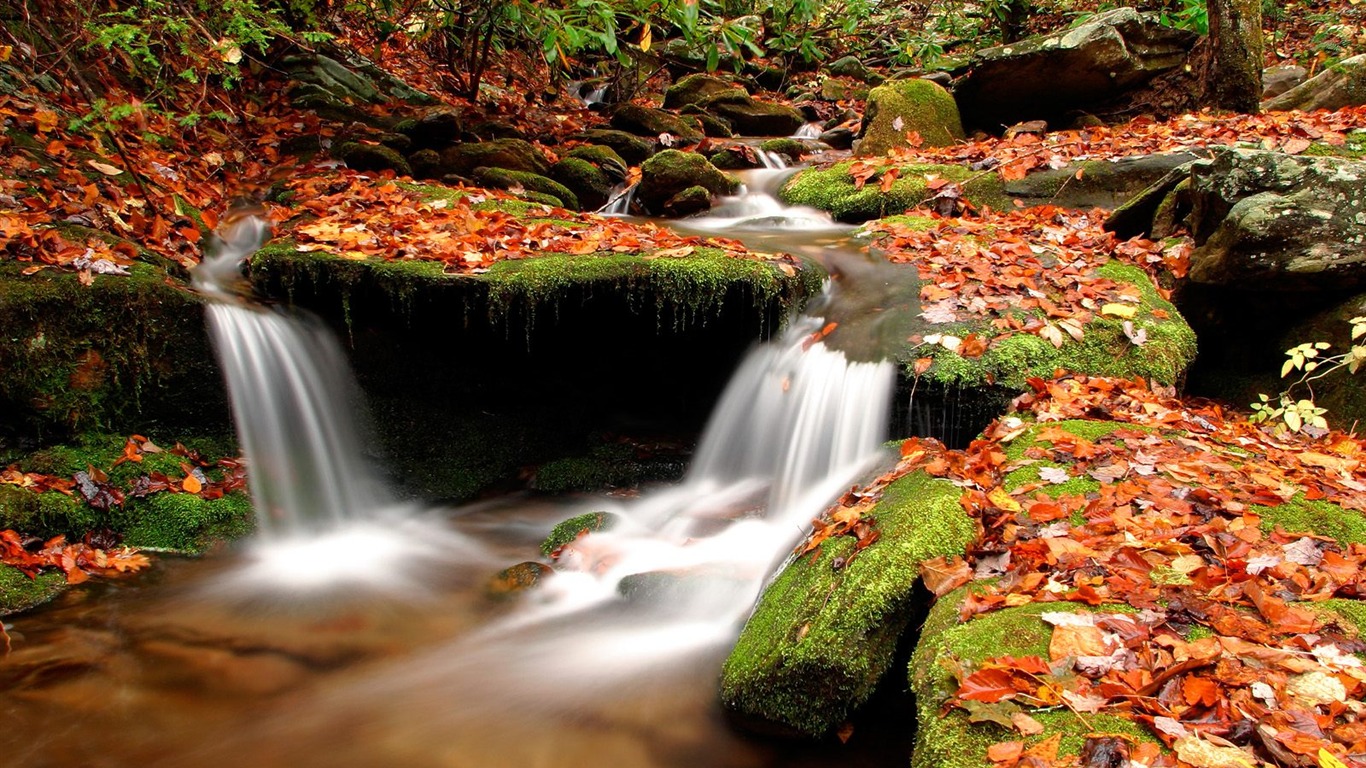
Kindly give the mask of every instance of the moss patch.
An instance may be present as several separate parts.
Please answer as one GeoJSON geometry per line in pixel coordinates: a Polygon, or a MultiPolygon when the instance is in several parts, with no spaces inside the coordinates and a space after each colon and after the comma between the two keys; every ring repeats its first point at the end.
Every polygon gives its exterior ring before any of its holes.
{"type": "Polygon", "coordinates": [[[32,579],[17,569],[6,565],[0,565],[0,616],[11,614],[27,610],[52,600],[65,588],[65,577],[57,572],[43,573],[32,579]]]}
{"type": "Polygon", "coordinates": [[[617,517],[601,510],[578,515],[563,521],[555,526],[540,547],[542,554],[549,557],[562,547],[583,535],[594,532],[608,530],[615,526],[618,521],[617,517]]]}
{"type": "MultiPolygon", "coordinates": [[[[974,667],[983,660],[1004,655],[1023,656],[1036,655],[1047,659],[1052,627],[1038,617],[1045,612],[1091,610],[1103,612],[1133,612],[1129,606],[1105,605],[1092,609],[1073,602],[1036,603],[980,615],[965,623],[958,623],[959,607],[971,588],[971,584],[941,598],[931,610],[907,671],[917,704],[917,738],[912,760],[912,768],[979,768],[990,765],[985,752],[994,743],[1019,737],[992,723],[971,724],[966,713],[958,709],[941,712],[942,705],[956,690],[951,668],[958,666],[974,667]]],[[[1087,736],[1093,733],[1122,734],[1141,741],[1158,741],[1144,727],[1132,721],[1103,713],[1088,716],[1084,722],[1067,710],[1029,711],[1045,728],[1042,734],[1024,739],[1027,746],[1061,733],[1060,756],[1079,754],[1087,736]]]]}
{"type": "MultiPolygon", "coordinates": [[[[1081,342],[1067,337],[1060,348],[1035,334],[1019,333],[993,345],[981,356],[972,360],[936,347],[930,351],[936,361],[925,375],[930,381],[950,386],[975,387],[991,382],[1007,389],[1023,390],[1030,377],[1050,378],[1056,370],[1124,378],[1142,377],[1173,385],[1194,358],[1197,344],[1193,332],[1171,303],[1160,297],[1147,274],[1137,267],[1110,261],[1097,270],[1101,276],[1137,287],[1141,297],[1132,325],[1147,332],[1147,343],[1140,347],[1125,337],[1122,319],[1101,316],[1086,325],[1081,342]],[[1166,317],[1153,315],[1159,309],[1166,317]]],[[[959,336],[974,331],[991,335],[983,323],[965,323],[935,328],[959,336]]]]}
{"type": "Polygon", "coordinates": [[[907,146],[906,134],[913,131],[919,133],[927,147],[948,146],[966,137],[954,97],[944,88],[933,82],[921,79],[890,81],[869,91],[862,138],[857,147],[857,154],[861,156],[885,155],[893,148],[907,146]]]}
{"type": "Polygon", "coordinates": [[[798,172],[780,189],[779,198],[791,205],[806,205],[830,212],[838,221],[856,223],[906,212],[932,197],[926,177],[931,175],[964,184],[964,195],[975,205],[1002,208],[1010,204],[1003,192],[1002,183],[996,174],[975,172],[965,167],[927,164],[908,164],[896,166],[898,175],[888,192],[881,192],[880,184],[873,180],[858,189],[849,171],[854,162],[846,161],[824,169],[809,169],[798,172]]]}
{"type": "Polygon", "coordinates": [[[722,669],[721,698],[725,708],[744,718],[815,737],[829,732],[865,701],[890,665],[903,628],[920,561],[942,555],[961,553],[975,537],[975,524],[958,505],[959,489],[950,483],[915,472],[892,483],[872,512],[882,537],[847,564],[855,543],[849,536],[826,540],[815,559],[809,556],[791,562],[764,593],[722,669]]]}
{"type": "Polygon", "coordinates": [[[1269,534],[1278,528],[1288,533],[1310,534],[1329,537],[1344,545],[1366,543],[1366,518],[1362,514],[1323,500],[1306,500],[1302,494],[1276,507],[1253,506],[1251,510],[1261,516],[1261,529],[1269,534]]]}

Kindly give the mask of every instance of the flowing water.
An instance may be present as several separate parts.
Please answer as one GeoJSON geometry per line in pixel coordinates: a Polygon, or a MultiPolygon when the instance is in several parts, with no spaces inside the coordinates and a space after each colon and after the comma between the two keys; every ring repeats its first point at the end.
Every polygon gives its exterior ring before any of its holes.
{"type": "MultiPolygon", "coordinates": [[[[718,667],[766,580],[813,517],[879,461],[894,380],[893,366],[876,354],[850,355],[822,341],[841,302],[828,300],[746,358],[715,409],[684,481],[639,497],[554,503],[516,498],[481,507],[434,511],[399,505],[365,457],[354,388],[337,343],[319,325],[242,298],[236,287],[240,261],[261,241],[260,223],[244,218],[196,279],[211,297],[210,322],[228,382],[262,532],[243,547],[195,561],[164,560],[142,578],[69,593],[52,606],[12,620],[13,651],[0,665],[1,755],[24,766],[220,765],[437,766],[814,766],[835,764],[828,748],[786,748],[740,737],[725,726],[714,702],[718,667]],[[536,546],[555,522],[587,509],[610,512],[616,527],[578,539],[563,552],[556,572],[519,599],[499,602],[486,597],[481,586],[498,567],[537,557],[536,546]]],[[[847,230],[819,212],[782,207],[773,196],[782,168],[749,172],[746,192],[680,228],[733,233],[770,245],[783,233],[806,232],[803,249],[848,259],[847,230]]],[[[838,752],[839,764],[886,765],[905,761],[904,744],[883,755],[871,739],[838,752]]]]}

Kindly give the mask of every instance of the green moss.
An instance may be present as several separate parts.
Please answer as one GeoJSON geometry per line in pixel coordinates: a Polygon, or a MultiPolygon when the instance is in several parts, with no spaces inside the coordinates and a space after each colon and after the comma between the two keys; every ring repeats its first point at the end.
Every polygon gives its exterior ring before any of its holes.
{"type": "Polygon", "coordinates": [[[873,180],[857,189],[849,171],[854,161],[846,161],[824,169],[809,169],[798,172],[780,190],[779,197],[788,204],[809,206],[830,212],[839,221],[856,223],[905,212],[925,202],[934,195],[928,188],[927,174],[964,184],[964,195],[977,206],[987,205],[996,208],[1008,206],[1000,178],[996,174],[976,172],[962,166],[922,164],[896,165],[898,176],[888,192],[882,192],[879,182],[873,180]]]}
{"type": "Polygon", "coordinates": [[[1302,153],[1306,155],[1319,156],[1341,157],[1356,160],[1366,158],[1366,132],[1360,131],[1356,131],[1346,134],[1344,144],[1339,146],[1316,141],[1302,153]]]}
{"type": "Polygon", "coordinates": [[[907,620],[909,604],[920,561],[941,555],[961,553],[976,536],[976,525],[957,504],[961,491],[950,483],[915,472],[892,483],[872,512],[882,537],[840,568],[835,563],[853,555],[854,539],[840,536],[824,541],[816,557],[806,556],[790,563],[764,593],[722,669],[721,697],[725,707],[745,718],[757,719],[812,736],[829,732],[864,702],[891,664],[895,648],[907,620]]]}
{"type": "Polygon", "coordinates": [[[1366,601],[1337,598],[1307,605],[1326,619],[1332,620],[1341,626],[1352,638],[1360,639],[1366,627],[1366,601]]]}
{"type": "Polygon", "coordinates": [[[236,492],[211,501],[189,494],[162,492],[140,499],[129,499],[114,520],[114,528],[124,533],[124,543],[139,548],[199,554],[216,542],[239,538],[251,532],[255,524],[251,504],[244,492],[236,492]]]}
{"type": "Polygon", "coordinates": [[[624,179],[628,170],[628,164],[616,151],[609,147],[601,145],[582,145],[572,149],[566,154],[566,158],[574,158],[588,161],[600,169],[616,182],[624,179]]]}
{"type": "Polygon", "coordinates": [[[799,140],[791,138],[775,138],[764,141],[760,146],[763,151],[785,155],[794,161],[812,152],[805,143],[799,140]]]}
{"type": "Polygon", "coordinates": [[[96,275],[92,285],[82,285],[75,274],[49,269],[27,277],[18,274],[24,264],[0,262],[0,385],[0,406],[9,410],[10,425],[45,434],[96,428],[130,429],[153,418],[172,423],[224,419],[220,378],[204,331],[201,299],[168,283],[168,272],[145,264],[134,264],[131,276],[96,275]]]}
{"type": "Polygon", "coordinates": [[[27,610],[47,602],[57,596],[65,587],[65,580],[61,573],[53,572],[43,573],[32,579],[17,569],[7,565],[0,565],[0,617],[27,610]]]}
{"type": "Polygon", "coordinates": [[[489,167],[483,167],[476,171],[474,177],[477,182],[486,186],[507,190],[523,190],[549,196],[554,199],[557,206],[576,210],[580,207],[578,197],[564,185],[544,175],[528,172],[489,167]]]}
{"type": "MultiPolygon", "coordinates": [[[[942,597],[931,610],[909,665],[909,676],[916,699],[918,721],[916,743],[912,759],[913,768],[987,768],[986,749],[992,745],[1017,736],[991,723],[973,724],[960,708],[941,713],[942,704],[955,692],[953,667],[973,668],[986,659],[1006,655],[1047,657],[1052,628],[1038,616],[1046,612],[1092,610],[1099,612],[1133,613],[1134,609],[1124,605],[1104,605],[1092,609],[1072,602],[1035,603],[980,615],[965,623],[958,622],[958,609],[970,589],[972,584],[942,597]]],[[[1077,755],[1089,734],[1123,734],[1142,741],[1158,741],[1144,727],[1127,719],[1102,713],[1087,716],[1084,721],[1067,710],[1032,710],[1028,713],[1046,727],[1041,734],[1025,739],[1027,746],[1061,733],[1060,755],[1077,755]]]]}
{"type": "Polygon", "coordinates": [[[1342,544],[1366,544],[1366,519],[1360,512],[1352,511],[1323,500],[1306,500],[1302,494],[1276,507],[1253,505],[1251,510],[1262,517],[1261,529],[1269,534],[1278,528],[1288,533],[1310,534],[1329,537],[1342,544]]]}
{"type": "MultiPolygon", "coordinates": [[[[1024,390],[1030,377],[1051,377],[1056,370],[1124,378],[1140,377],[1168,384],[1176,382],[1194,358],[1196,345],[1194,333],[1172,305],[1158,294],[1147,274],[1137,267],[1111,262],[1099,268],[1098,273],[1117,282],[1136,286],[1141,294],[1133,326],[1146,332],[1148,340],[1142,347],[1131,343],[1124,333],[1122,320],[1101,315],[1085,326],[1082,341],[1076,341],[1067,336],[1061,348],[1034,334],[1018,333],[994,345],[978,358],[970,359],[937,347],[930,350],[936,361],[925,375],[931,381],[949,386],[968,387],[981,386],[989,381],[1007,389],[1024,390]],[[1163,310],[1166,318],[1153,316],[1153,310],[1163,310]]],[[[944,327],[946,331],[960,335],[985,329],[985,322],[944,327]]]]}
{"type": "Polygon", "coordinates": [[[549,557],[562,547],[587,533],[609,530],[617,524],[619,518],[606,512],[596,511],[577,515],[556,525],[541,545],[542,554],[549,557]]]}
{"type": "Polygon", "coordinates": [[[966,136],[954,97],[938,84],[923,79],[894,80],[869,91],[864,135],[856,149],[858,155],[865,156],[885,155],[893,148],[907,145],[906,134],[913,131],[919,133],[926,146],[935,147],[952,145],[966,136]]]}

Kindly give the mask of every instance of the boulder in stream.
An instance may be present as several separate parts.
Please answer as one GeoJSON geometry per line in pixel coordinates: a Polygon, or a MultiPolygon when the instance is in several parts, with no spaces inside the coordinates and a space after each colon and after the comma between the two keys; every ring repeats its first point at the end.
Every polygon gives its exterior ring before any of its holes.
{"type": "Polygon", "coordinates": [[[674,150],[665,150],[646,161],[641,167],[642,177],[636,198],[651,212],[666,213],[665,203],[683,191],[693,187],[701,187],[711,195],[732,195],[738,190],[739,182],[718,169],[702,155],[674,150]]]}
{"type": "Polygon", "coordinates": [[[593,144],[608,147],[629,165],[640,165],[656,151],[656,145],[651,141],[621,130],[607,129],[590,129],[577,134],[574,138],[593,144]]]}
{"type": "Polygon", "coordinates": [[[861,156],[886,155],[892,148],[908,146],[907,134],[917,133],[925,146],[935,147],[951,145],[965,137],[958,109],[953,96],[942,87],[930,81],[921,79],[892,80],[870,92],[855,152],[861,156]]]}

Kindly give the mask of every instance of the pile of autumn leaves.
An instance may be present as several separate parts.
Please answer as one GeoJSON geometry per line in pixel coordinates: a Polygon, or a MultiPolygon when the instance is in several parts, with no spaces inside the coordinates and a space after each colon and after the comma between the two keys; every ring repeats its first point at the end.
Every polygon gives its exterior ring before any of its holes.
{"type": "Polygon", "coordinates": [[[965,450],[947,450],[935,441],[912,438],[903,444],[900,464],[874,485],[920,470],[962,486],[961,505],[981,523],[983,534],[967,558],[940,558],[923,564],[922,577],[938,596],[970,583],[960,618],[1035,603],[1058,603],[1062,610],[1041,613],[1053,628],[1047,656],[995,657],[957,672],[959,688],[946,706],[967,709],[975,722],[1001,722],[1019,735],[992,746],[987,757],[999,766],[1122,765],[1120,758],[1148,766],[1336,766],[1366,764],[1366,668],[1355,654],[1366,650],[1356,633],[1313,605],[1331,598],[1360,599],[1366,591],[1366,545],[1263,526],[1262,512],[1292,500],[1322,500],[1354,512],[1366,512],[1366,441],[1337,432],[1317,439],[1271,431],[1214,405],[1177,399],[1174,392],[1136,381],[1066,376],[1050,381],[1032,380],[1033,391],[1018,398],[1013,415],[998,420],[965,450]],[[1093,712],[1123,715],[1147,726],[1170,750],[1097,734],[1081,757],[1057,755],[1058,738],[1026,740],[1043,732],[1029,708],[1067,708],[1084,723],[1093,712]],[[1057,425],[1065,420],[1086,420],[1113,428],[1092,440],[1057,425]],[[1096,480],[1099,490],[1071,495],[1045,491],[1079,477],[1096,480]],[[1006,482],[1007,474],[1032,468],[1027,483],[1006,482]],[[1015,439],[1028,447],[1009,458],[1015,439]],[[1065,610],[1067,603],[1082,603],[1088,610],[1065,610]]]}

